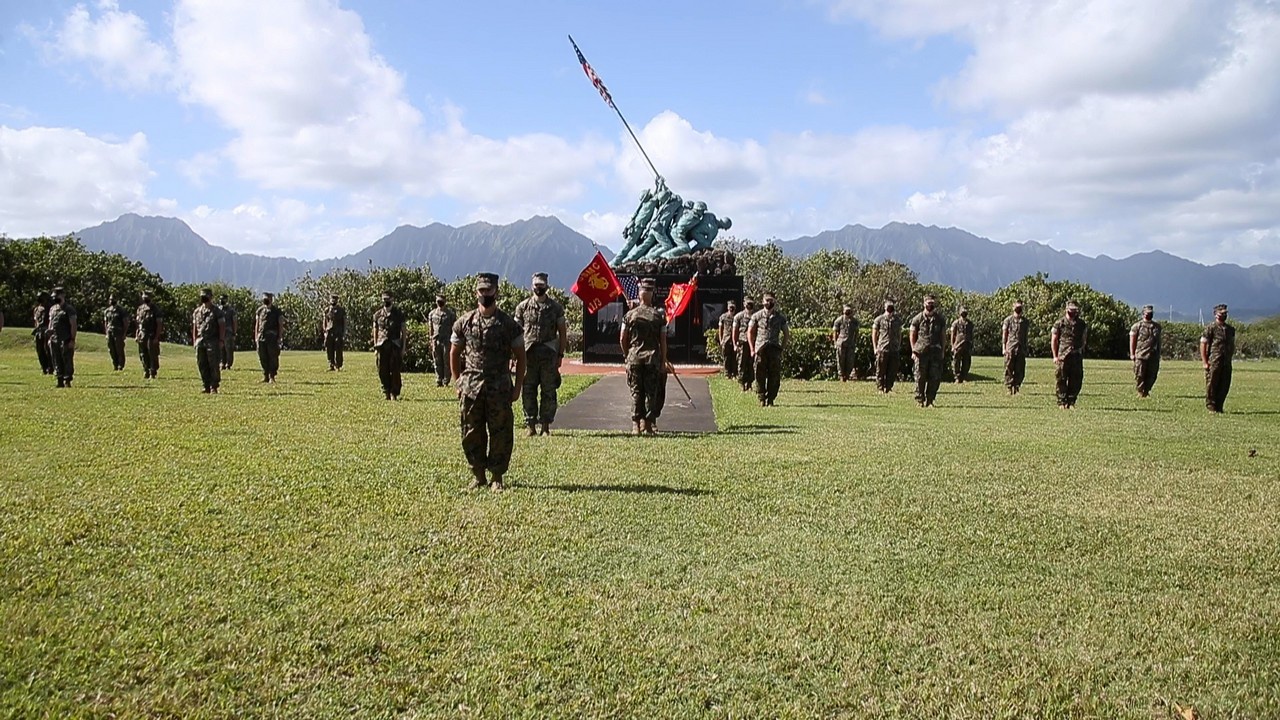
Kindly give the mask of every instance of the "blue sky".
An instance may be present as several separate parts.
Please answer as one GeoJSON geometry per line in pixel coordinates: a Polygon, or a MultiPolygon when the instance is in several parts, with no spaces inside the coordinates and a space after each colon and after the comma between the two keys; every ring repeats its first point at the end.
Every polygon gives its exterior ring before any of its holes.
{"type": "Polygon", "coordinates": [[[382,0],[8,0],[0,5],[0,231],[12,237],[66,233],[132,212],[180,217],[211,242],[238,251],[316,259],[353,252],[403,224],[505,222],[546,213],[614,248],[639,194],[653,179],[620,123],[586,80],[565,35],[573,34],[674,191],[734,220],[733,235],[754,240],[788,239],[854,223],[875,227],[894,221],[954,226],[1003,242],[1041,241],[1061,250],[1120,257],[1157,248],[1203,262],[1280,263],[1280,6],[1273,0],[1081,0],[1064,4],[1001,0],[759,0],[739,2],[386,2],[382,0]]]}

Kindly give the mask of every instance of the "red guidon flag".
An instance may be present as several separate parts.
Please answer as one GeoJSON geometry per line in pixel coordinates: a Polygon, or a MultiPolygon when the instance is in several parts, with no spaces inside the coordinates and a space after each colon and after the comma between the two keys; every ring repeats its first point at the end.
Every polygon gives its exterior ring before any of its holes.
{"type": "Polygon", "coordinates": [[[685,311],[697,289],[697,275],[695,274],[688,283],[676,283],[671,286],[665,305],[668,321],[673,320],[685,311]]]}
{"type": "Polygon", "coordinates": [[[590,262],[582,271],[576,281],[569,290],[581,299],[587,312],[593,314],[623,293],[622,286],[612,269],[601,253],[598,251],[590,262]]]}

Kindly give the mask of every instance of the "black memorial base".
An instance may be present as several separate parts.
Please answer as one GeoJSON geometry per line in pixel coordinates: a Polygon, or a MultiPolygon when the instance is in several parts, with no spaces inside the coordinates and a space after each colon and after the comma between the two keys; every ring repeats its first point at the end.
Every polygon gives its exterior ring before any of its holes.
{"type": "MultiPolygon", "coordinates": [[[[718,319],[726,311],[728,302],[733,301],[741,310],[743,299],[743,277],[734,275],[709,275],[698,278],[698,286],[685,311],[668,325],[668,354],[671,362],[685,364],[704,364],[713,362],[707,356],[705,331],[718,328],[718,319]]],[[[622,319],[628,308],[626,302],[620,299],[604,307],[594,314],[583,314],[583,362],[588,363],[623,363],[624,356],[619,343],[622,319]]],[[[688,282],[689,276],[656,275],[656,305],[663,306],[673,284],[688,282]]]]}

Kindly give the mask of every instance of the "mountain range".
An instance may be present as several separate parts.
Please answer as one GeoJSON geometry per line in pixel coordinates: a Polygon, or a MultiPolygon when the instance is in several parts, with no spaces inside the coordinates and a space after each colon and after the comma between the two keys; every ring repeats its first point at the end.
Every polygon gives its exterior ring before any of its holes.
{"type": "MultiPolygon", "coordinates": [[[[1195,320],[1217,303],[1228,302],[1236,319],[1246,320],[1280,313],[1280,265],[1203,265],[1160,251],[1141,253],[1121,259],[1088,256],[1056,250],[1040,243],[1000,243],[954,228],[891,223],[878,230],[856,225],[778,243],[786,255],[801,256],[823,249],[845,249],[865,262],[898,261],[908,266],[923,280],[985,294],[1033,273],[1042,272],[1051,278],[1082,282],[1135,306],[1153,303],[1161,317],[1195,320]]],[[[430,265],[433,274],[446,280],[482,271],[494,271],[522,286],[534,272],[549,272],[553,286],[569,287],[595,251],[592,241],[552,217],[537,216],[505,225],[475,223],[457,228],[437,223],[422,227],[403,225],[363,250],[340,258],[310,261],[230,252],[207,242],[180,219],[131,215],[74,233],[91,250],[118,253],[139,262],[171,283],[222,282],[264,290],[282,290],[308,271],[318,275],[333,269],[430,265]]],[[[607,248],[600,248],[607,258],[613,255],[607,248]]]]}

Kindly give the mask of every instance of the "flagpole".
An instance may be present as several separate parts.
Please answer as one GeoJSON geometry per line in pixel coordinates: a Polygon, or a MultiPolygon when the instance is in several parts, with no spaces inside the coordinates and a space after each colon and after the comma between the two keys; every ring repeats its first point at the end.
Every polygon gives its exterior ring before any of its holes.
{"type": "MultiPolygon", "coordinates": [[[[601,91],[602,96],[618,116],[644,158],[657,178],[662,177],[649,157],[628,122],[619,110],[610,93],[604,88],[603,83],[594,73],[593,69],[588,74],[597,85],[597,89],[601,91]]],[[[570,40],[585,71],[590,67],[571,35],[568,35],[570,40]]]]}

